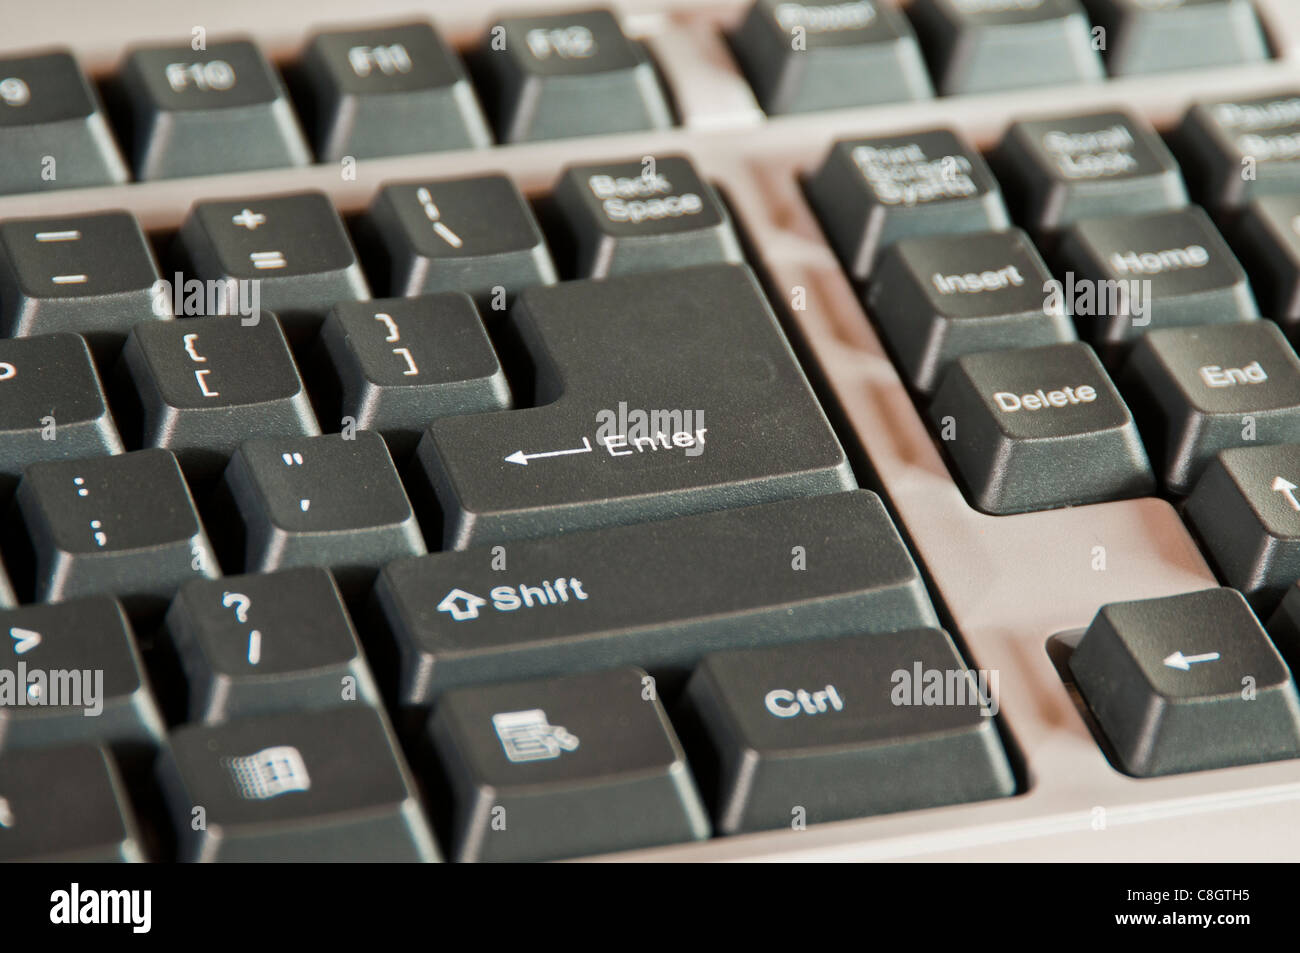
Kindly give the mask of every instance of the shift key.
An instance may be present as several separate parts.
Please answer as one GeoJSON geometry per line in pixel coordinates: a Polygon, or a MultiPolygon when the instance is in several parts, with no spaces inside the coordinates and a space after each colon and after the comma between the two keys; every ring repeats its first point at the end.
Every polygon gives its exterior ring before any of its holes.
{"type": "Polygon", "coordinates": [[[439,503],[443,549],[551,535],[856,488],[848,461],[751,272],[742,265],[713,265],[525,289],[509,314],[506,335],[521,341],[536,370],[530,408],[442,418],[434,421],[418,445],[413,496],[439,503]]]}
{"type": "Polygon", "coordinates": [[[716,650],[820,639],[867,631],[888,632],[938,624],[916,566],[876,494],[861,490],[491,547],[398,559],[384,569],[375,588],[376,603],[397,652],[396,693],[402,705],[426,705],[448,688],[634,665],[666,679],[683,678],[705,653],[716,650]]]}

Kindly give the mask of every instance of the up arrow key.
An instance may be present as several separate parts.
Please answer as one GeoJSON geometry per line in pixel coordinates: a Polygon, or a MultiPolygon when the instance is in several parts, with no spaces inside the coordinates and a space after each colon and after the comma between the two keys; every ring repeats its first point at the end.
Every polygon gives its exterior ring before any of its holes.
{"type": "Polygon", "coordinates": [[[1270,488],[1274,491],[1284,493],[1292,508],[1297,511],[1300,511],[1300,503],[1297,499],[1294,492],[1297,488],[1297,485],[1280,476],[1276,476],[1270,488]]]}
{"type": "Polygon", "coordinates": [[[39,632],[16,627],[12,627],[9,631],[10,637],[16,641],[13,647],[15,654],[22,655],[37,647],[43,639],[39,632]]]}

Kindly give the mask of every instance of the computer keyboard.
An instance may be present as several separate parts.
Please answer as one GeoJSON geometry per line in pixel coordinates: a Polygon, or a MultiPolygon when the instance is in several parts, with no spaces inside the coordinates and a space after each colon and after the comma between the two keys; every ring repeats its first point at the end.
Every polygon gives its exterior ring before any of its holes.
{"type": "Polygon", "coordinates": [[[48,2],[0,38],[0,681],[0,859],[217,860],[1294,859],[1300,849],[1300,621],[1300,363],[1292,344],[1299,308],[1300,10],[1286,0],[859,0],[832,2],[617,0],[596,10],[526,0],[507,12],[454,3],[119,3],[111,15],[48,2]]]}

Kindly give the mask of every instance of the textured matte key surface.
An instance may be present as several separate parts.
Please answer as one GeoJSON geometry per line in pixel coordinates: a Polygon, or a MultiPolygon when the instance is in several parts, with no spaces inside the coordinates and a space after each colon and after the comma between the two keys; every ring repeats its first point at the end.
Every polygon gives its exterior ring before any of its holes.
{"type": "Polygon", "coordinates": [[[218,575],[216,560],[174,455],[166,450],[151,449],[113,456],[32,464],[28,467],[16,493],[17,509],[34,552],[35,596],[38,601],[60,601],[94,593],[113,592],[131,608],[137,603],[169,599],[180,585],[194,578],[218,575]]]}
{"type": "Polygon", "coordinates": [[[716,825],[723,834],[788,827],[799,812],[809,824],[1005,796],[1015,792],[1015,780],[991,716],[996,684],[969,671],[946,634],[932,628],[787,646],[717,653],[704,658],[687,687],[687,698],[704,728],[718,766],[716,825]],[[937,676],[950,692],[939,705],[923,700],[937,676]]]}
{"type": "Polygon", "coordinates": [[[1148,333],[1135,348],[1119,380],[1138,417],[1143,436],[1169,491],[1186,494],[1215,452],[1234,446],[1300,442],[1300,361],[1275,323],[1259,321],[1243,324],[1170,329],[1148,333]]]}
{"type": "Polygon", "coordinates": [[[441,507],[446,548],[668,517],[717,508],[848,489],[855,485],[845,457],[748,268],[726,265],[563,284],[524,291],[508,319],[537,365],[535,408],[435,420],[417,448],[418,465],[441,507]]]}
{"type": "Polygon", "coordinates": [[[49,749],[10,751],[0,754],[0,861],[116,862],[145,860],[125,790],[111,757],[104,748],[83,744],[49,749]]]}
{"type": "MultiPolygon", "coordinates": [[[[262,438],[245,441],[235,453],[222,479],[243,523],[242,566],[245,571],[264,572],[307,565],[331,568],[345,589],[367,579],[383,564],[398,557],[425,553],[425,546],[407,496],[380,435],[358,430],[350,440],[338,435],[262,438]]],[[[227,537],[227,549],[242,541],[227,537]]],[[[231,565],[239,565],[238,555],[232,554],[231,565]]]]}
{"type": "Polygon", "coordinates": [[[460,60],[426,21],[394,26],[318,33],[309,41],[298,65],[297,76],[317,157],[323,161],[337,161],[348,155],[360,158],[488,146],[492,137],[460,60]]]}
{"type": "Polygon", "coordinates": [[[1274,446],[1248,446],[1224,450],[1209,462],[1189,497],[1183,511],[1224,581],[1244,593],[1256,611],[1262,613],[1275,607],[1290,585],[1300,578],[1300,500],[1295,493],[1300,484],[1300,444],[1274,446]]]}
{"type": "Polygon", "coordinates": [[[135,176],[143,180],[222,173],[308,164],[311,156],[279,79],[255,45],[244,39],[209,43],[204,50],[193,50],[190,44],[136,49],[126,55],[113,90],[115,101],[129,129],[135,176]]]}
{"type": "Polygon", "coordinates": [[[160,276],[151,250],[136,220],[128,212],[109,212],[85,216],[10,220],[0,223],[0,302],[5,336],[17,337],[57,331],[81,332],[95,342],[118,344],[135,324],[172,316],[171,298],[155,288],[160,276]]]}
{"type": "Polygon", "coordinates": [[[1063,232],[1055,263],[1082,336],[1093,341],[1108,358],[1119,352],[1118,344],[1128,342],[1154,328],[1245,321],[1259,315],[1245,272],[1202,208],[1190,207],[1171,211],[1084,219],[1063,232]]]}
{"type": "Polygon", "coordinates": [[[1250,273],[1252,286],[1262,313],[1292,328],[1300,318],[1300,195],[1263,195],[1251,201],[1243,210],[1232,232],[1233,246],[1250,273]]]}
{"type": "Polygon", "coordinates": [[[552,203],[573,250],[573,271],[577,277],[596,277],[675,268],[708,263],[740,262],[744,259],[729,216],[713,189],[700,178],[688,159],[678,156],[654,157],[652,164],[636,161],[578,166],[566,169],[552,192],[552,203]]]}
{"type": "Polygon", "coordinates": [[[536,861],[703,839],[709,835],[709,822],[679,743],[650,679],[639,669],[622,669],[450,692],[440,703],[428,728],[455,793],[454,857],[462,861],[536,861]],[[493,822],[504,814],[505,826],[493,822]]]}
{"type": "Polygon", "coordinates": [[[1268,46],[1250,0],[1083,0],[1095,25],[1105,30],[1107,41],[1105,60],[1110,75],[1123,76],[1187,69],[1196,70],[1260,61],[1268,58],[1268,46]]]}
{"type": "Polygon", "coordinates": [[[872,631],[887,631],[936,625],[936,618],[916,567],[877,497],[868,491],[855,491],[512,544],[504,547],[505,571],[494,570],[494,550],[437,553],[391,563],[380,575],[375,595],[400,656],[397,695],[404,704],[426,704],[445,688],[512,678],[527,678],[623,664],[643,664],[658,674],[683,675],[706,651],[872,631]]]}
{"type": "Polygon", "coordinates": [[[7,492],[16,484],[25,466],[42,460],[65,459],[122,453],[123,445],[106,401],[97,370],[84,340],[75,334],[61,333],[21,339],[0,340],[0,492],[7,492]],[[53,421],[56,440],[44,439],[43,435],[53,421]]]}
{"type": "Polygon", "coordinates": [[[891,4],[866,0],[790,3],[783,0],[757,0],[732,38],[732,47],[764,110],[770,114],[794,113],[931,98],[933,92],[917,40],[905,15],[891,4]]]}
{"type": "Polygon", "coordinates": [[[320,346],[330,380],[317,392],[323,415],[332,422],[350,415],[358,428],[380,431],[399,462],[413,450],[426,425],[436,417],[508,409],[512,394],[494,349],[472,300],[464,293],[450,292],[444,294],[343,303],[334,308],[322,328],[320,346]]]}
{"type": "Polygon", "coordinates": [[[1118,766],[1133,776],[1148,777],[1300,756],[1300,698],[1288,669],[1240,594],[1230,589],[1210,589],[1171,597],[1113,604],[1102,607],[1068,661],[1077,685],[1119,761],[1118,766]],[[1248,676],[1254,692],[1243,690],[1248,676]]]}
{"type": "Polygon", "coordinates": [[[6,157],[0,172],[0,194],[44,191],[48,189],[118,184],[126,181],[129,176],[94,92],[71,55],[63,50],[35,55],[0,59],[0,75],[5,85],[0,91],[0,153],[6,157]]]}
{"type": "Polygon", "coordinates": [[[189,711],[191,720],[218,723],[244,715],[329,707],[355,701],[376,705],[378,696],[342,598],[329,572],[314,567],[196,581],[183,587],[167,613],[166,628],[182,664],[189,690],[189,711]]]}
{"type": "Polygon", "coordinates": [[[340,709],[247,717],[218,726],[186,725],[171,734],[169,755],[160,763],[159,774],[179,838],[181,860],[211,862],[426,861],[439,859],[429,829],[420,808],[405,763],[385,722],[375,710],[358,701],[340,709]],[[195,831],[191,822],[198,806],[204,809],[207,829],[195,831]]]}
{"type": "Polygon", "coordinates": [[[555,283],[557,274],[533,213],[511,180],[501,175],[384,184],[369,210],[368,224],[382,256],[387,292],[395,297],[447,291],[465,291],[486,307],[498,286],[513,295],[526,286],[555,283]]]}
{"type": "Polygon", "coordinates": [[[955,358],[966,353],[1075,341],[1075,332],[1060,295],[1050,301],[1044,290],[1053,276],[1025,234],[1017,228],[1009,231],[903,239],[887,249],[878,264],[865,300],[868,313],[882,333],[907,381],[920,393],[930,393],[955,358]]]}
{"type": "Polygon", "coordinates": [[[928,413],[976,507],[988,513],[1004,514],[1145,495],[1155,489],[1150,467],[1131,414],[1090,348],[1080,342],[976,354],[960,357],[942,380],[928,413]]]}
{"type": "Polygon", "coordinates": [[[903,136],[837,141],[818,171],[807,181],[807,198],[848,274],[859,281],[867,278],[880,251],[899,238],[927,235],[960,234],[1007,228],[1010,223],[998,184],[979,152],[963,143],[950,130],[936,129],[903,136]]]}
{"type": "Polygon", "coordinates": [[[995,151],[995,167],[1008,188],[1009,201],[1018,220],[1037,232],[1054,230],[1082,218],[1116,214],[1131,214],[1177,208],[1187,204],[1187,194],[1176,161],[1154,130],[1144,121],[1127,112],[1095,112],[1013,123],[995,151]]]}
{"type": "Polygon", "coordinates": [[[1093,46],[1088,20],[1077,0],[915,0],[908,9],[942,95],[963,94],[1099,80],[1103,78],[1102,62],[1093,46]]]}
{"type": "Polygon", "coordinates": [[[642,48],[624,35],[616,18],[607,10],[595,9],[542,16],[504,18],[494,25],[477,58],[483,95],[501,142],[516,142],[667,128],[672,125],[672,114],[652,64],[642,48]]]}
{"type": "Polygon", "coordinates": [[[277,313],[292,341],[318,329],[321,318],[336,302],[369,298],[369,290],[347,232],[329,199],[317,191],[231,201],[198,202],[191,210],[179,232],[180,255],[198,279],[218,282],[220,314],[238,314],[247,322],[258,317],[244,312],[245,292],[237,283],[257,282],[259,306],[277,313]],[[237,305],[232,296],[236,292],[241,297],[237,305]]]}
{"type": "Polygon", "coordinates": [[[166,730],[148,686],[131,626],[117,601],[108,596],[94,596],[53,605],[32,605],[0,613],[0,711],[0,750],[62,745],[82,741],[102,741],[124,755],[151,754],[166,730]]]}
{"type": "Polygon", "coordinates": [[[1173,138],[1187,181],[1198,201],[1212,208],[1239,208],[1256,195],[1292,193],[1300,189],[1300,150],[1296,143],[1300,132],[1300,92],[1289,91],[1251,99],[1209,101],[1195,104],[1188,111],[1173,138]],[[1250,177],[1242,173],[1249,168],[1250,177]]]}
{"type": "Polygon", "coordinates": [[[139,326],[130,333],[121,361],[140,406],[139,442],[144,445],[174,450],[190,481],[218,476],[241,441],[256,435],[308,436],[321,432],[277,319],[268,313],[252,326],[230,317],[197,318],[139,326]]]}

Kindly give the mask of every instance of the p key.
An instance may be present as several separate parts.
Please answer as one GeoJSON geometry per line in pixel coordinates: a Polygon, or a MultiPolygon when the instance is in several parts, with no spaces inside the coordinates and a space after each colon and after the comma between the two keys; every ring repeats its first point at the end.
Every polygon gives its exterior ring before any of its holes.
{"type": "Polygon", "coordinates": [[[134,217],[126,212],[110,212],[76,217],[8,220],[0,224],[0,337],[21,337],[57,331],[81,332],[93,345],[118,345],[127,332],[139,322],[171,318],[172,309],[168,295],[158,293],[159,272],[149,245],[134,217]]]}
{"type": "Polygon", "coordinates": [[[40,460],[77,458],[122,453],[123,445],[109,410],[93,359],[83,339],[74,334],[62,333],[19,339],[0,339],[0,495],[16,485],[24,467],[40,460]],[[57,439],[46,439],[52,432],[57,439]]]}
{"type": "Polygon", "coordinates": [[[247,40],[210,43],[205,49],[195,50],[189,45],[132,50],[123,63],[115,90],[131,133],[133,160],[137,177],[143,180],[212,174],[308,164],[310,151],[298,127],[281,82],[257,48],[247,40]]]}

